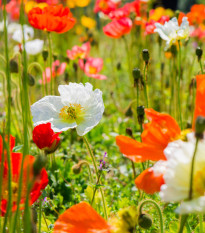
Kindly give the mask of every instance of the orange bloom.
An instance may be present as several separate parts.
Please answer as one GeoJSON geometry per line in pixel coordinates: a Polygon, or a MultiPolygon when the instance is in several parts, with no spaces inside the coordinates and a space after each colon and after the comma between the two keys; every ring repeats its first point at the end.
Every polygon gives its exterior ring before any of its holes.
{"type": "Polygon", "coordinates": [[[67,7],[64,8],[63,5],[57,5],[55,6],[49,6],[45,7],[42,9],[38,7],[36,7],[32,9],[28,12],[28,19],[30,24],[35,28],[51,32],[52,31],[59,33],[63,33],[68,31],[69,30],[74,26],[75,22],[75,18],[73,18],[72,13],[71,13],[69,8],[67,7]]]}
{"type": "Polygon", "coordinates": [[[196,92],[195,107],[193,123],[192,125],[194,126],[192,127],[194,130],[195,125],[195,121],[198,115],[199,116],[205,116],[205,100],[204,102],[205,96],[205,75],[197,75],[196,78],[197,89],[196,92]]]}
{"type": "Polygon", "coordinates": [[[110,233],[110,227],[104,219],[87,203],[86,202],[82,202],[78,204],[73,206],[67,210],[61,215],[59,217],[57,221],[55,222],[54,227],[53,233],[89,233],[93,232],[100,233],[110,233]]]}
{"type": "Polygon", "coordinates": [[[181,131],[177,123],[174,118],[173,118],[168,114],[156,112],[155,110],[151,109],[145,109],[145,113],[147,117],[151,122],[144,125],[144,130],[141,136],[143,142],[139,142],[126,136],[121,135],[116,137],[116,142],[119,147],[121,152],[128,158],[135,162],[142,162],[148,160],[158,161],[159,160],[164,160],[166,159],[164,155],[163,150],[166,148],[167,144],[175,139],[179,136],[181,131]]]}
{"type": "Polygon", "coordinates": [[[159,192],[160,190],[161,185],[164,184],[163,174],[161,174],[158,176],[155,175],[154,172],[153,168],[149,168],[145,170],[135,179],[135,184],[138,189],[140,189],[149,194],[154,194],[155,192],[159,192]]]}

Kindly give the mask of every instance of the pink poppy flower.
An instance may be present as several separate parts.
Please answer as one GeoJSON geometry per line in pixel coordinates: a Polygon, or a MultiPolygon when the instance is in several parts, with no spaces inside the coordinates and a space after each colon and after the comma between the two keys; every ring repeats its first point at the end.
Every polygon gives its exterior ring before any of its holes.
{"type": "Polygon", "coordinates": [[[136,13],[137,16],[141,15],[140,14],[140,1],[138,0],[134,0],[133,2],[127,3],[123,6],[124,10],[130,11],[129,12],[129,13],[133,12],[136,13]]]}
{"type": "Polygon", "coordinates": [[[119,38],[124,35],[129,33],[131,31],[132,27],[132,20],[130,18],[124,17],[125,18],[115,19],[109,23],[105,26],[103,28],[104,33],[108,36],[114,38],[119,38]]]}
{"type": "Polygon", "coordinates": [[[102,12],[107,15],[108,14],[112,11],[117,9],[117,8],[119,4],[120,3],[117,3],[111,0],[97,0],[95,4],[94,11],[95,13],[102,12]]]}
{"type": "Polygon", "coordinates": [[[7,13],[9,13],[12,20],[18,20],[20,15],[20,3],[16,0],[12,0],[6,5],[6,9],[7,13]]]}
{"type": "Polygon", "coordinates": [[[95,79],[104,80],[108,78],[104,75],[99,74],[99,73],[102,69],[103,65],[103,59],[99,58],[94,58],[90,57],[85,60],[81,59],[79,61],[79,65],[80,67],[84,72],[87,76],[95,79]]]}
{"type": "Polygon", "coordinates": [[[85,59],[88,55],[90,51],[91,45],[90,47],[90,42],[87,42],[85,43],[81,46],[77,46],[75,45],[71,50],[67,50],[67,55],[69,59],[74,60],[79,58],[81,59],[85,59]]]}
{"type": "Polygon", "coordinates": [[[123,8],[119,8],[115,10],[110,12],[109,15],[110,18],[113,19],[118,19],[129,16],[130,12],[127,8],[121,7],[123,8]]]}
{"type": "MultiPolygon", "coordinates": [[[[65,70],[67,64],[65,62],[61,63],[59,62],[61,61],[57,60],[53,62],[52,67],[52,78],[56,78],[55,77],[63,74],[65,70]]],[[[43,84],[48,83],[51,81],[51,74],[50,67],[47,67],[44,73],[43,74],[43,84]]],[[[39,83],[42,84],[42,80],[39,80],[39,83]]]]}

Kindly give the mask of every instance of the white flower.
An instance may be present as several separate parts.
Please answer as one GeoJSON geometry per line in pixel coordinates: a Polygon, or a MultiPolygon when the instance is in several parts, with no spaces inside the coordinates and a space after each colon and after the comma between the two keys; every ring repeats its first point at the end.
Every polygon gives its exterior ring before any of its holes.
{"type": "Polygon", "coordinates": [[[189,27],[189,23],[187,19],[187,17],[183,17],[181,25],[179,27],[178,21],[176,17],[174,17],[163,25],[159,23],[155,23],[156,28],[154,32],[158,32],[159,36],[164,40],[166,41],[166,45],[165,50],[166,50],[174,43],[179,40],[186,39],[189,37],[190,30],[189,27]]]}
{"type": "Polygon", "coordinates": [[[43,49],[44,41],[39,39],[34,39],[36,40],[29,41],[25,43],[25,47],[27,54],[31,55],[35,55],[41,53],[43,49]]]}
{"type": "MultiPolygon", "coordinates": [[[[25,41],[27,41],[33,38],[34,36],[34,30],[33,28],[28,26],[29,25],[23,25],[24,37],[25,41]]],[[[15,30],[13,34],[12,39],[19,43],[22,43],[23,41],[23,35],[22,28],[17,28],[17,30],[15,30]]]]}
{"type": "Polygon", "coordinates": [[[195,140],[194,133],[188,134],[188,141],[186,142],[179,140],[169,143],[164,152],[167,159],[167,164],[165,173],[164,178],[165,184],[161,186],[160,197],[166,202],[170,202],[172,201],[177,202],[184,201],[180,207],[177,210],[178,213],[203,212],[205,211],[205,155],[205,140],[200,140],[198,144],[195,160],[193,179],[193,199],[189,200],[190,183],[191,167],[193,155],[195,147],[195,140]]]}
{"type": "Polygon", "coordinates": [[[9,24],[8,23],[7,31],[8,29],[8,34],[13,34],[15,31],[20,30],[21,30],[21,26],[22,28],[21,24],[20,24],[13,22],[9,24]]]}
{"type": "Polygon", "coordinates": [[[56,132],[65,131],[71,128],[76,128],[78,135],[82,136],[91,130],[95,126],[98,124],[102,117],[104,110],[104,106],[102,96],[102,92],[98,89],[93,91],[93,87],[90,83],[86,83],[85,86],[81,83],[79,84],[75,83],[71,83],[68,85],[60,85],[58,89],[61,96],[47,96],[38,101],[31,106],[31,110],[33,118],[34,126],[44,123],[51,122],[52,129],[56,132]]]}

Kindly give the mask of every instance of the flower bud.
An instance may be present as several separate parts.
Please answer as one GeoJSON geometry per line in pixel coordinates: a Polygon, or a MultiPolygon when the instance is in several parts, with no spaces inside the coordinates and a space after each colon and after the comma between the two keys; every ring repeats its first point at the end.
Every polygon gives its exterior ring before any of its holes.
{"type": "Polygon", "coordinates": [[[79,174],[81,171],[81,166],[79,164],[75,164],[74,166],[73,164],[72,170],[74,174],[79,174]]]}
{"type": "Polygon", "coordinates": [[[116,66],[117,70],[121,70],[121,63],[119,61],[116,66]]]}
{"type": "Polygon", "coordinates": [[[142,56],[144,61],[146,64],[147,65],[149,61],[149,57],[150,59],[149,54],[149,53],[148,49],[144,49],[142,52],[142,56]]]}
{"type": "Polygon", "coordinates": [[[140,214],[138,218],[138,223],[141,228],[145,229],[149,229],[152,225],[152,219],[150,215],[146,214],[140,214]]]}
{"type": "Polygon", "coordinates": [[[30,86],[34,86],[35,85],[35,81],[34,77],[30,74],[28,72],[28,85],[30,86]]]}
{"type": "Polygon", "coordinates": [[[10,72],[13,73],[18,73],[18,64],[15,59],[11,59],[9,64],[10,66],[10,72]]]}
{"type": "Polygon", "coordinates": [[[53,56],[53,60],[56,61],[58,57],[55,53],[53,56]]]}
{"type": "Polygon", "coordinates": [[[35,160],[34,164],[33,165],[33,172],[35,177],[36,177],[40,174],[42,169],[44,168],[42,167],[45,167],[47,160],[45,156],[43,156],[39,155],[35,160]]]}
{"type": "Polygon", "coordinates": [[[199,47],[197,47],[196,50],[196,54],[198,58],[198,61],[200,61],[203,54],[203,50],[199,47]]]}
{"type": "Polygon", "coordinates": [[[131,128],[126,128],[126,132],[132,139],[133,137],[133,133],[131,128]]]}
{"type": "Polygon", "coordinates": [[[171,53],[172,53],[173,57],[176,57],[177,53],[177,48],[175,44],[173,44],[170,49],[171,53]]]}
{"type": "Polygon", "coordinates": [[[135,85],[139,84],[139,80],[141,79],[141,73],[139,68],[134,68],[132,72],[132,73],[134,80],[135,85]]]}
{"type": "Polygon", "coordinates": [[[47,50],[43,50],[42,54],[44,62],[45,61],[47,61],[48,55],[48,51],[47,50]]]}
{"type": "Polygon", "coordinates": [[[137,108],[137,112],[138,120],[139,124],[143,124],[144,122],[144,117],[145,113],[144,110],[144,106],[138,106],[137,108]]]}
{"type": "Polygon", "coordinates": [[[196,138],[201,139],[203,138],[203,133],[205,129],[205,117],[201,116],[198,116],[195,122],[195,134],[196,138]]]}

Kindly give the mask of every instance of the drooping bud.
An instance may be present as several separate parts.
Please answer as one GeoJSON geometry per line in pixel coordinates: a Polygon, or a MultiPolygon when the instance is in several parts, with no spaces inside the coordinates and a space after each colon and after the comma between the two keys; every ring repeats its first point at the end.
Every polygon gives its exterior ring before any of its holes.
{"type": "Polygon", "coordinates": [[[150,56],[149,57],[149,53],[148,49],[143,49],[142,54],[143,59],[146,64],[147,65],[148,65],[150,56]]]}
{"type": "Polygon", "coordinates": [[[47,50],[43,50],[42,55],[44,62],[47,61],[48,57],[48,51],[47,50]]]}
{"type": "Polygon", "coordinates": [[[197,47],[196,50],[196,54],[198,58],[198,61],[200,61],[202,57],[203,53],[203,50],[199,47],[197,47]]]}
{"type": "Polygon", "coordinates": [[[203,139],[203,134],[205,130],[205,117],[201,116],[198,116],[195,122],[195,134],[196,138],[201,139],[203,139]]]}
{"type": "Polygon", "coordinates": [[[134,68],[132,72],[133,77],[134,79],[134,83],[136,87],[138,85],[140,80],[141,80],[141,73],[139,68],[134,68]]]}
{"type": "Polygon", "coordinates": [[[34,164],[33,165],[33,172],[35,177],[36,177],[40,174],[43,167],[45,167],[47,160],[45,156],[43,156],[39,155],[35,160],[34,164]]]}
{"type": "Polygon", "coordinates": [[[138,223],[141,228],[145,229],[149,229],[152,225],[153,222],[151,216],[147,214],[140,214],[138,218],[138,223]]]}
{"type": "Polygon", "coordinates": [[[13,73],[18,73],[18,64],[16,60],[15,59],[11,59],[9,64],[10,66],[10,72],[13,73]]]}
{"type": "Polygon", "coordinates": [[[34,86],[35,84],[35,80],[33,76],[33,74],[32,76],[29,72],[28,74],[28,85],[30,86],[34,86]]]}
{"type": "Polygon", "coordinates": [[[73,164],[72,170],[74,174],[79,174],[81,171],[81,166],[79,164],[75,164],[74,166],[73,164]]]}
{"type": "Polygon", "coordinates": [[[144,122],[144,117],[145,113],[144,110],[144,106],[138,106],[137,108],[137,112],[138,120],[139,124],[143,124],[144,122]]]}

